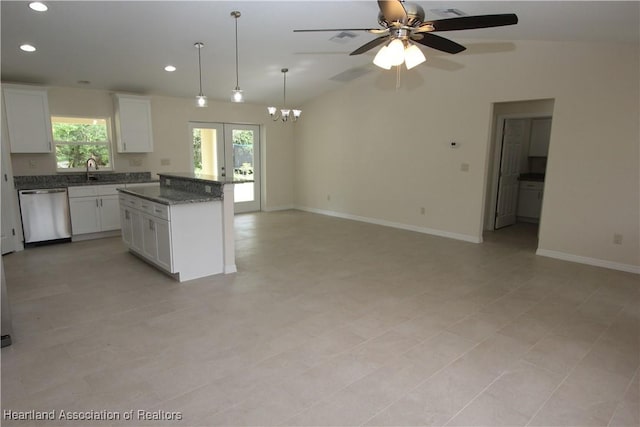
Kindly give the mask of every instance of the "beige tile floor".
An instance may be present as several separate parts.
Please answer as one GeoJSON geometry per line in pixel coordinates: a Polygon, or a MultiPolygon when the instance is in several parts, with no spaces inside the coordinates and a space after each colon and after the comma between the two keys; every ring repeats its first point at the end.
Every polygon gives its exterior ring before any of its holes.
{"type": "Polygon", "coordinates": [[[474,244],[295,211],[239,215],[236,219],[238,272],[178,284],[128,253],[117,238],[34,248],[4,257],[14,324],[14,345],[2,350],[2,410],[114,411],[122,416],[129,410],[181,412],[182,421],[143,421],[98,422],[58,420],[51,422],[2,421],[2,425],[195,425],[416,426],[421,425],[484,426],[639,426],[639,332],[640,304],[638,276],[535,256],[535,227],[520,225],[486,235],[484,244],[474,244]]]}

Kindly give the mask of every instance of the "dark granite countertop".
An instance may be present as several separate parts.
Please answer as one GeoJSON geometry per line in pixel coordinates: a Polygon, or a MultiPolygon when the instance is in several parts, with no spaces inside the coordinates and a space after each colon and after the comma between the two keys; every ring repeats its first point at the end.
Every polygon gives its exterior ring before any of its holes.
{"type": "Polygon", "coordinates": [[[156,187],[131,186],[131,187],[118,189],[120,192],[143,198],[151,201],[166,205],[170,205],[216,201],[223,200],[220,196],[202,194],[174,189],[169,187],[156,187]]]}
{"type": "Polygon", "coordinates": [[[87,180],[86,173],[68,173],[52,175],[14,176],[14,183],[16,190],[48,189],[55,188],[67,188],[73,186],[102,185],[106,185],[129,184],[159,182],[159,179],[152,179],[150,172],[134,173],[118,173],[111,172],[107,173],[90,173],[91,180],[87,180]]]}
{"type": "Polygon", "coordinates": [[[230,179],[226,177],[219,177],[214,175],[210,175],[197,173],[188,172],[164,173],[157,174],[162,177],[172,178],[176,178],[194,181],[203,182],[211,182],[221,184],[230,184],[241,183],[254,182],[254,179],[230,179]]]}
{"type": "Polygon", "coordinates": [[[519,175],[518,180],[521,181],[527,181],[544,182],[545,178],[545,174],[543,173],[524,173],[519,175]]]}

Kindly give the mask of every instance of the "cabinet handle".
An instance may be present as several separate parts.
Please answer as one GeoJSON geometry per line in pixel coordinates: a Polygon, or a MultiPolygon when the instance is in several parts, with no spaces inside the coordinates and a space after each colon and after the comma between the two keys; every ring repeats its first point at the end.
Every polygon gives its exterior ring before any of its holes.
{"type": "Polygon", "coordinates": [[[130,212],[126,210],[125,211],[125,219],[130,219],[130,212]]]}
{"type": "Polygon", "coordinates": [[[126,142],[123,142],[124,151],[128,151],[127,150],[126,142]]]}
{"type": "Polygon", "coordinates": [[[150,230],[154,231],[152,230],[154,230],[154,224],[153,220],[149,220],[149,226],[150,230]]]}
{"type": "Polygon", "coordinates": [[[96,207],[99,207],[99,203],[97,198],[96,201],[96,207]]]}
{"type": "Polygon", "coordinates": [[[52,148],[52,146],[51,141],[48,141],[49,149],[50,152],[52,148]]]}
{"type": "Polygon", "coordinates": [[[103,199],[100,199],[100,205],[102,208],[103,204],[103,199]]]}

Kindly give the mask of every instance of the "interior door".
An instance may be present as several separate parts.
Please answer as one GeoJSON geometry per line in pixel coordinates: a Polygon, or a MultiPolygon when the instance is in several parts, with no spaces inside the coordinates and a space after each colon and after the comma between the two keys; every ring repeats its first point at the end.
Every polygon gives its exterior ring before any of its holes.
{"type": "Polygon", "coordinates": [[[245,125],[221,123],[190,123],[193,151],[193,172],[210,175],[229,180],[250,180],[254,182],[234,184],[234,209],[236,213],[260,210],[260,134],[258,125],[245,125]]]}
{"type": "Polygon", "coordinates": [[[515,223],[517,210],[520,167],[521,152],[526,138],[526,127],[529,121],[525,119],[504,119],[503,134],[498,187],[498,192],[495,222],[495,230],[515,223]]]}

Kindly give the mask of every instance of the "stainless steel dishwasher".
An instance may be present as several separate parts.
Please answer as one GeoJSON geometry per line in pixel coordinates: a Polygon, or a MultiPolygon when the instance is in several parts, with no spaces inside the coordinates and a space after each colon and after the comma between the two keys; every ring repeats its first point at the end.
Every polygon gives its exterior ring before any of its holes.
{"type": "Polygon", "coordinates": [[[66,187],[62,189],[52,189],[19,190],[20,207],[24,236],[24,240],[25,244],[48,241],[63,240],[70,240],[71,236],[71,229],[69,207],[66,187]]]}

